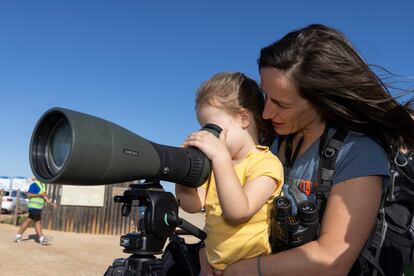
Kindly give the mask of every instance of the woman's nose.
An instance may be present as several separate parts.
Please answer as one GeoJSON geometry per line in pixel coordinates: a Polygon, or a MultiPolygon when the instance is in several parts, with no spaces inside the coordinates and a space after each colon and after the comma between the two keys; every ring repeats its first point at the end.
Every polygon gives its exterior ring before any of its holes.
{"type": "Polygon", "coordinates": [[[275,111],[275,107],[271,105],[268,101],[266,101],[264,107],[262,114],[262,117],[267,120],[268,119],[272,119],[270,118],[274,117],[275,111]]]}

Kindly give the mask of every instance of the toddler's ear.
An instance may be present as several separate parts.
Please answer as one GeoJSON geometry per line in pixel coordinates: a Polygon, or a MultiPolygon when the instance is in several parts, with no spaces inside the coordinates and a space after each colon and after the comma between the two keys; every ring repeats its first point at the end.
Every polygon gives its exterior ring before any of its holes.
{"type": "Polygon", "coordinates": [[[242,128],[246,128],[250,125],[253,118],[251,112],[248,110],[244,108],[242,108],[239,112],[238,116],[239,118],[240,124],[242,128]]]}

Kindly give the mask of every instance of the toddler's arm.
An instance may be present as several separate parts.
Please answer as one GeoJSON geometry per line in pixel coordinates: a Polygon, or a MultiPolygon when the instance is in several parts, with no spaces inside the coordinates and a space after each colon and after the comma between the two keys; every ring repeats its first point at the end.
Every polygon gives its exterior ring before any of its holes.
{"type": "Polygon", "coordinates": [[[201,210],[204,206],[206,189],[201,187],[197,188],[190,188],[176,183],[175,188],[176,199],[180,201],[180,207],[185,211],[191,213],[195,213],[201,211],[201,210]]]}
{"type": "Polygon", "coordinates": [[[237,224],[247,221],[260,210],[276,189],[278,185],[277,181],[273,178],[268,176],[259,176],[253,179],[247,181],[247,183],[242,187],[237,176],[230,158],[218,158],[212,161],[216,181],[217,191],[220,203],[224,216],[230,221],[237,224]]]}
{"type": "Polygon", "coordinates": [[[199,148],[211,161],[215,179],[218,196],[224,217],[230,222],[237,224],[247,221],[263,206],[278,186],[278,182],[274,178],[267,176],[259,176],[249,180],[246,184],[242,186],[235,171],[232,158],[224,142],[225,140],[226,130],[221,132],[219,139],[206,131],[200,131],[190,134],[183,146],[194,146],[199,148]]]}

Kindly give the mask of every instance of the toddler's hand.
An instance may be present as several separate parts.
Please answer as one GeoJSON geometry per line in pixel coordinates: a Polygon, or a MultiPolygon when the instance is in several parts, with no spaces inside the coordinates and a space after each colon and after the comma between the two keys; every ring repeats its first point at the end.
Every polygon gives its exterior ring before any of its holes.
{"type": "Polygon", "coordinates": [[[219,138],[216,137],[211,133],[207,131],[203,130],[192,133],[188,136],[184,142],[183,146],[186,147],[191,146],[199,148],[211,161],[218,156],[222,156],[226,153],[230,155],[226,146],[225,142],[227,130],[223,129],[221,133],[219,138]]]}

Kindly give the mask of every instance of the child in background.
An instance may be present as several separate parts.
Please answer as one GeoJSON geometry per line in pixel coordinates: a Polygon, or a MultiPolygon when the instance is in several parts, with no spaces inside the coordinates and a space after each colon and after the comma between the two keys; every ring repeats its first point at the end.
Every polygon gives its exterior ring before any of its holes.
{"type": "Polygon", "coordinates": [[[218,138],[206,131],[198,131],[189,135],[182,146],[186,147],[191,146],[199,148],[212,162],[212,174],[204,185],[198,188],[192,188],[176,185],[176,196],[180,201],[182,209],[188,212],[199,212],[204,206],[206,213],[206,222],[204,230],[206,231],[205,250],[200,251],[201,271],[203,275],[213,275],[214,270],[223,270],[229,265],[241,259],[251,258],[272,253],[269,241],[270,213],[273,198],[280,194],[283,178],[283,168],[279,159],[272,154],[267,146],[272,138],[273,128],[267,121],[263,120],[261,115],[264,105],[264,98],[256,82],[240,73],[219,73],[201,85],[197,92],[196,103],[197,118],[201,126],[211,123],[220,126],[223,130],[218,138]],[[208,265],[205,259],[207,255],[208,265]]]}

